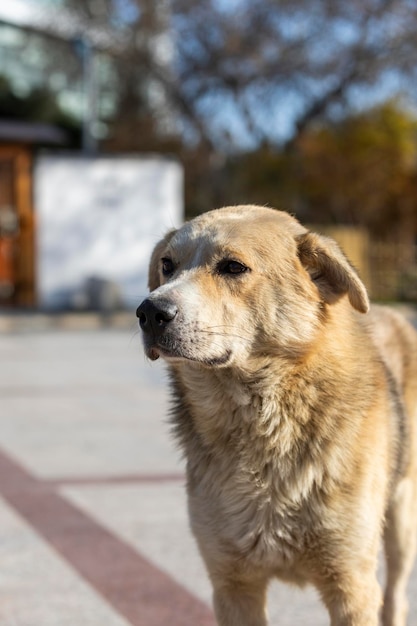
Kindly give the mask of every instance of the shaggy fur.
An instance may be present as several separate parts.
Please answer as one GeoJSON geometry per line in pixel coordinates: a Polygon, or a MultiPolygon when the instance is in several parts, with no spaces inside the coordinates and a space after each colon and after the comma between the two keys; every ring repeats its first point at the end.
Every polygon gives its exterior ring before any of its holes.
{"type": "Polygon", "coordinates": [[[405,589],[414,558],[417,520],[416,466],[417,334],[404,319],[390,309],[376,308],[366,315],[370,304],[362,282],[334,241],[311,233],[285,212],[252,206],[239,206],[210,211],[169,234],[156,246],[150,263],[149,284],[152,294],[137,308],[146,351],[151,360],[163,356],[170,369],[175,400],[172,423],[187,460],[187,487],[191,525],[213,585],[215,613],[220,626],[266,626],[265,600],[268,581],[273,577],[298,584],[313,583],[327,608],[334,626],[376,626],[383,598],[375,575],[380,539],[384,539],[388,572],[382,615],[384,626],[405,626],[407,609],[405,589]]]}

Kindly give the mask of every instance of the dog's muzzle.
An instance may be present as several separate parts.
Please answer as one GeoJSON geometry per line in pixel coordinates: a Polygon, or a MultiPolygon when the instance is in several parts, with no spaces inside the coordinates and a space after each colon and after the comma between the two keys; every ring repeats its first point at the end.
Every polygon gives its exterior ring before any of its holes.
{"type": "Polygon", "coordinates": [[[223,366],[229,363],[233,351],[227,347],[219,354],[210,349],[202,350],[197,349],[199,335],[195,323],[190,329],[190,324],[186,324],[180,308],[173,301],[161,296],[151,296],[140,304],[136,311],[143,337],[144,348],[149,359],[156,360],[161,356],[167,359],[183,359],[196,362],[210,366],[223,366]]]}

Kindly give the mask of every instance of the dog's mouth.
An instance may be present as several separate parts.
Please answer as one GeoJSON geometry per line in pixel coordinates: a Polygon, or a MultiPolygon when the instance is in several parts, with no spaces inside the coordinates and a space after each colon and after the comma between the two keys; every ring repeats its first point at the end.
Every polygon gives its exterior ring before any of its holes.
{"type": "Polygon", "coordinates": [[[229,349],[220,355],[210,356],[201,355],[188,350],[183,346],[179,345],[171,346],[167,343],[162,345],[159,343],[155,345],[145,347],[147,357],[151,360],[154,361],[161,357],[168,362],[183,361],[188,361],[211,367],[218,367],[227,365],[230,361],[232,356],[232,350],[229,349]]]}
{"type": "Polygon", "coordinates": [[[227,365],[230,361],[231,360],[232,352],[231,350],[226,350],[226,352],[221,355],[222,356],[207,358],[201,361],[199,361],[205,365],[214,367],[223,366],[227,365]]]}

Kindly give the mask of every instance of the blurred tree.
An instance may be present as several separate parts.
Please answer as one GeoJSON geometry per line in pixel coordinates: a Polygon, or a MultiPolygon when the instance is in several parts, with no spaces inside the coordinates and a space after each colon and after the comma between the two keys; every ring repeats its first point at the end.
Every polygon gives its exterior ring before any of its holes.
{"type": "Polygon", "coordinates": [[[388,103],[380,107],[362,114],[350,117],[341,122],[306,133],[298,144],[299,164],[299,182],[304,201],[315,221],[342,223],[362,224],[378,235],[404,236],[417,233],[417,119],[394,104],[388,103]]]}
{"type": "Polygon", "coordinates": [[[326,224],[333,223],[366,226],[375,236],[387,236],[407,240],[417,235],[417,118],[392,101],[361,114],[350,116],[339,122],[316,125],[300,137],[291,152],[265,146],[255,151],[229,159],[225,168],[227,182],[224,186],[223,194],[227,202],[251,201],[285,208],[297,214],[303,221],[326,224]]]}
{"type": "Polygon", "coordinates": [[[81,130],[80,126],[75,119],[62,110],[53,94],[48,89],[34,88],[25,95],[18,95],[13,91],[7,78],[0,76],[0,118],[15,120],[22,120],[36,122],[43,122],[53,124],[60,127],[66,131],[66,135],[68,139],[67,147],[79,147],[81,138],[81,130]]]}
{"type": "Polygon", "coordinates": [[[183,95],[197,113],[212,141],[225,148],[258,145],[262,141],[275,146],[286,140],[289,147],[312,122],[328,117],[342,117],[360,100],[375,99],[375,90],[386,97],[386,92],[402,88],[415,97],[416,66],[414,61],[417,50],[417,4],[408,0],[364,0],[349,2],[342,0],[264,0],[260,3],[249,0],[200,0],[172,0],[173,18],[177,49],[177,74],[183,95]]]}
{"type": "Polygon", "coordinates": [[[105,119],[108,131],[101,144],[105,150],[179,150],[182,119],[186,119],[188,125],[198,130],[201,142],[211,146],[211,142],[202,130],[200,119],[182,93],[181,87],[174,74],[174,34],[172,30],[170,0],[86,0],[63,0],[69,12],[65,14],[69,23],[76,15],[78,23],[83,24],[83,38],[94,46],[96,39],[100,41],[101,54],[106,54],[113,68],[113,92],[116,103],[105,119]]]}
{"type": "Polygon", "coordinates": [[[25,119],[35,121],[52,121],[60,116],[61,112],[54,97],[46,90],[38,89],[31,91],[25,96],[20,96],[13,92],[8,81],[5,77],[0,76],[0,117],[12,119],[25,119]]]}
{"type": "Polygon", "coordinates": [[[314,122],[321,119],[341,119],[359,103],[363,105],[401,89],[415,98],[417,38],[417,4],[408,0],[331,0],[263,0],[257,3],[250,0],[89,0],[62,0],[88,32],[107,34],[109,51],[118,59],[119,111],[133,95],[139,101],[145,92],[149,103],[160,114],[155,127],[176,130],[189,143],[201,143],[210,151],[226,152],[257,147],[262,142],[275,146],[286,142],[288,148],[314,122]]]}
{"type": "Polygon", "coordinates": [[[102,135],[101,148],[108,150],[175,150],[186,164],[186,204],[190,214],[224,203],[251,200],[285,205],[302,216],[353,222],[365,222],[374,228],[394,222],[400,210],[402,223],[415,211],[412,198],[414,191],[411,167],[407,136],[414,136],[405,116],[390,106],[365,114],[355,114],[397,92],[405,94],[412,102],[416,98],[417,3],[410,0],[261,0],[99,0],[62,0],[68,25],[81,24],[85,40],[100,41],[100,53],[112,58],[112,78],[106,78],[108,91],[114,94],[114,104],[103,118],[107,127],[107,136],[102,135]],[[402,202],[405,193],[410,203],[402,202]]]}

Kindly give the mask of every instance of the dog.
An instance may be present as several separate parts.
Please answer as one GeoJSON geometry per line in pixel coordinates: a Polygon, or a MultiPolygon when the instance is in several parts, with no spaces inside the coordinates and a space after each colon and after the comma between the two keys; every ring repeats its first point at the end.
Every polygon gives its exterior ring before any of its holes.
{"type": "Polygon", "coordinates": [[[146,355],[152,360],[162,357],[168,365],[173,389],[172,427],[185,455],[190,523],[212,583],[215,615],[220,626],[266,626],[266,592],[272,577],[293,583],[314,585],[329,613],[332,626],[377,626],[381,606],[383,626],[405,626],[407,617],[406,586],[415,556],[417,520],[416,416],[417,406],[417,333],[395,310],[370,306],[364,284],[334,240],[310,232],[286,212],[251,205],[221,208],[201,215],[168,234],[154,247],[149,270],[150,294],[137,309],[146,355]],[[387,580],[384,598],[376,577],[377,560],[381,538],[384,542],[387,566],[387,580]]]}

